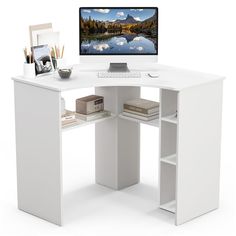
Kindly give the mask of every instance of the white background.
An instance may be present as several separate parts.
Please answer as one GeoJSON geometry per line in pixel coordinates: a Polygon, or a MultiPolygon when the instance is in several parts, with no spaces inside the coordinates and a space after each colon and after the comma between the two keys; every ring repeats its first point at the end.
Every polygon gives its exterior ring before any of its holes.
{"type": "MultiPolygon", "coordinates": [[[[159,0],[153,1],[147,0],[89,1],[66,0],[62,1],[46,0],[32,1],[20,0],[9,0],[0,2],[0,34],[0,69],[0,108],[1,112],[0,133],[0,235],[137,235],[236,235],[235,199],[235,169],[236,164],[235,141],[236,63],[236,27],[235,0],[159,0]],[[16,172],[15,149],[13,83],[10,78],[14,75],[22,74],[23,58],[23,48],[29,44],[29,36],[28,29],[29,25],[52,22],[54,30],[61,32],[61,40],[65,45],[65,57],[69,63],[78,63],[78,6],[159,6],[159,64],[165,64],[227,76],[224,87],[222,145],[220,204],[219,209],[178,227],[174,226],[172,215],[158,209],[158,129],[145,126],[141,126],[141,184],[118,192],[94,185],[94,127],[90,126],[63,133],[63,165],[65,201],[65,223],[63,227],[59,227],[17,210],[16,191],[16,172]]],[[[73,107],[73,99],[94,92],[90,89],[65,94],[67,105],[73,107]]],[[[158,99],[157,91],[146,89],[141,92],[145,98],[158,99]]]]}

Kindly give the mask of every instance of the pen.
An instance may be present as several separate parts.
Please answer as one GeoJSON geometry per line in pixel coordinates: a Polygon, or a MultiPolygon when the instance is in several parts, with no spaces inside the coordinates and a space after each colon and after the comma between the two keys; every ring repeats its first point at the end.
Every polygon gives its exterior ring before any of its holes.
{"type": "Polygon", "coordinates": [[[24,55],[27,63],[27,48],[25,46],[24,51],[24,55]]]}
{"type": "Polygon", "coordinates": [[[60,47],[58,46],[57,50],[58,48],[58,60],[60,57],[60,47]]]}
{"type": "Polygon", "coordinates": [[[54,46],[55,54],[55,58],[57,58],[56,45],[54,46]]]}

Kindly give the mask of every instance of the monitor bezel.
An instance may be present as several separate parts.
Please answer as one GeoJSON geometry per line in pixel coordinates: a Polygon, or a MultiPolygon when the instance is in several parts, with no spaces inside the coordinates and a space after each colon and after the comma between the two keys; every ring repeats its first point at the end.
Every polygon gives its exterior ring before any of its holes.
{"type": "Polygon", "coordinates": [[[123,56],[121,55],[126,56],[157,56],[159,47],[158,46],[158,30],[159,26],[158,15],[159,15],[158,11],[158,7],[79,7],[79,55],[82,56],[123,56]],[[131,54],[125,53],[121,53],[117,54],[112,53],[106,54],[95,54],[97,53],[83,54],[81,52],[81,36],[80,32],[81,24],[80,18],[81,20],[81,11],[85,9],[155,9],[157,13],[157,26],[156,24],[157,35],[156,40],[157,44],[157,48],[156,53],[142,53],[144,54],[136,53],[131,54]]]}

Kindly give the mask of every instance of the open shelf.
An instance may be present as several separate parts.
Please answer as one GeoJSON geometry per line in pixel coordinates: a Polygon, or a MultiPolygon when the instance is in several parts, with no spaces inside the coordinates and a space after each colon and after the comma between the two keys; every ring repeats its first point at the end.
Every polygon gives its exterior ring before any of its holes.
{"type": "Polygon", "coordinates": [[[172,154],[174,155],[171,155],[161,158],[161,161],[169,164],[176,165],[176,154],[172,154]]]}
{"type": "Polygon", "coordinates": [[[176,212],[176,175],[177,170],[176,166],[177,158],[177,138],[178,122],[178,118],[176,115],[178,111],[177,107],[178,103],[177,104],[178,98],[178,92],[164,89],[161,90],[161,95],[160,99],[161,103],[161,115],[160,120],[161,120],[160,124],[161,128],[160,139],[161,139],[160,144],[160,201],[161,203],[160,208],[169,212],[174,213],[176,212]]]}
{"type": "Polygon", "coordinates": [[[113,114],[112,114],[109,116],[104,117],[89,121],[85,121],[80,119],[76,119],[76,122],[65,125],[62,126],[62,131],[68,130],[81,127],[84,126],[97,123],[102,122],[106,120],[115,118],[117,116],[113,114]]]}
{"type": "Polygon", "coordinates": [[[176,201],[174,200],[169,202],[168,202],[164,204],[160,205],[160,208],[164,210],[168,211],[172,213],[175,213],[176,211],[176,201]]]}
{"type": "Polygon", "coordinates": [[[129,120],[134,122],[141,123],[157,127],[159,127],[159,119],[149,120],[151,121],[146,121],[131,117],[126,116],[121,113],[120,115],[119,113],[119,117],[123,119],[129,120]]]}
{"type": "Polygon", "coordinates": [[[164,121],[172,123],[177,124],[177,119],[176,114],[172,114],[172,115],[165,116],[160,119],[163,121],[164,121]]]}

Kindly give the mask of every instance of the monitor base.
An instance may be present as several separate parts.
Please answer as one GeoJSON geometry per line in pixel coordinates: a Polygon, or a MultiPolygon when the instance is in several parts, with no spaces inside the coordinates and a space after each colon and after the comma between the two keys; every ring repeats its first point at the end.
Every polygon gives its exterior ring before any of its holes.
{"type": "Polygon", "coordinates": [[[110,65],[108,71],[109,72],[130,72],[129,68],[128,67],[127,63],[110,63],[110,65]]]}

